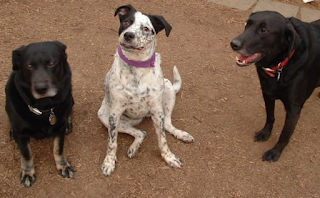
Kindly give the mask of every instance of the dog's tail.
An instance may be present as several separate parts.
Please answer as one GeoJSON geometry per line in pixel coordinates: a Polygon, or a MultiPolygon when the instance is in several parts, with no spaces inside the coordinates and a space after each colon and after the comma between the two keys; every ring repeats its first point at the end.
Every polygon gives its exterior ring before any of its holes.
{"type": "Polygon", "coordinates": [[[173,69],[174,82],[173,83],[173,88],[175,92],[176,95],[179,91],[180,91],[182,82],[181,79],[180,73],[179,72],[176,66],[174,66],[173,69]]]}

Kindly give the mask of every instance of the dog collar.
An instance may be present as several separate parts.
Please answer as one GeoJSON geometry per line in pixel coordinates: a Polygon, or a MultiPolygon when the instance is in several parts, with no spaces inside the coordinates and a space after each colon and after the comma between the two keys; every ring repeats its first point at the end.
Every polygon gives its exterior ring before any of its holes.
{"type": "Polygon", "coordinates": [[[29,105],[28,106],[28,107],[30,111],[31,112],[37,115],[41,115],[45,112],[49,112],[50,111],[49,119],[49,123],[52,125],[54,125],[56,123],[57,119],[55,115],[53,110],[55,109],[53,108],[52,108],[48,110],[40,111],[40,110],[29,105]]]}
{"type": "Polygon", "coordinates": [[[262,67],[263,70],[271,77],[275,77],[275,73],[279,74],[277,76],[277,81],[279,81],[281,73],[283,69],[283,68],[287,63],[293,55],[295,51],[296,50],[293,50],[290,55],[290,56],[285,59],[285,60],[281,62],[277,65],[270,68],[268,68],[262,67]]]}
{"type": "Polygon", "coordinates": [[[117,50],[120,57],[124,62],[131,66],[141,68],[155,67],[155,56],[156,58],[155,51],[152,56],[149,60],[145,61],[136,61],[130,60],[126,57],[125,56],[123,53],[121,48],[120,45],[119,45],[117,50]]]}
{"type": "Polygon", "coordinates": [[[30,102],[28,98],[23,91],[19,85],[18,84],[16,76],[15,79],[15,83],[17,90],[24,101],[27,105],[30,111],[38,116],[42,115],[45,112],[49,112],[50,110],[49,118],[49,122],[51,125],[55,125],[57,120],[57,119],[54,113],[54,107],[50,109],[41,111],[37,108],[31,107],[33,106],[29,105],[30,103],[30,102]]]}

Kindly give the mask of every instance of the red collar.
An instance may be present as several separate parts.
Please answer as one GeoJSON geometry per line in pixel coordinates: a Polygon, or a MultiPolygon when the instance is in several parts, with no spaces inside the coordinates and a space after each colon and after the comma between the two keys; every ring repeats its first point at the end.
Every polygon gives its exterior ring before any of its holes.
{"type": "Polygon", "coordinates": [[[290,56],[285,59],[285,60],[281,62],[277,65],[270,68],[264,68],[263,66],[264,71],[271,77],[275,77],[275,73],[278,73],[277,80],[278,81],[279,81],[281,72],[282,72],[283,67],[284,67],[293,55],[295,51],[296,50],[293,50],[290,55],[290,56]]]}

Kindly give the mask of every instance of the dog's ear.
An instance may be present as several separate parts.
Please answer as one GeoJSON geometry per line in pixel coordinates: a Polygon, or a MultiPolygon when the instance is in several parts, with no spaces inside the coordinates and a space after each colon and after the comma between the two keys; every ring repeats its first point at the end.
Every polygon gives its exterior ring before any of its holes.
{"type": "Polygon", "coordinates": [[[170,32],[172,29],[171,25],[161,16],[157,15],[147,15],[151,21],[154,28],[156,32],[156,34],[162,30],[165,29],[166,33],[167,38],[168,37],[170,33],[170,32]]]}
{"type": "Polygon", "coordinates": [[[284,41],[288,47],[288,56],[289,58],[291,53],[301,42],[301,40],[299,35],[296,31],[294,27],[288,19],[284,32],[284,41]]]}
{"type": "Polygon", "coordinates": [[[130,12],[134,11],[135,13],[136,11],[136,10],[132,5],[128,4],[126,5],[124,5],[117,8],[115,12],[114,16],[119,15],[119,17],[120,19],[122,15],[123,16],[129,13],[130,12]]]}
{"type": "Polygon", "coordinates": [[[66,59],[67,59],[67,55],[66,52],[67,46],[64,44],[58,41],[53,41],[53,43],[54,43],[59,46],[59,47],[63,53],[65,58],[66,59]]]}
{"type": "Polygon", "coordinates": [[[22,46],[19,48],[12,51],[12,65],[13,65],[12,69],[15,70],[19,70],[20,68],[21,60],[22,52],[25,48],[24,44],[23,46],[22,46]]]}

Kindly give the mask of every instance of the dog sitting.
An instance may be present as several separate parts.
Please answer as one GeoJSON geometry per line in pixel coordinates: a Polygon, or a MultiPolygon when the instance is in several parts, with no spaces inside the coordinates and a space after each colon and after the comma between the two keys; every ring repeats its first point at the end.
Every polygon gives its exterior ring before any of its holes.
{"type": "Polygon", "coordinates": [[[72,109],[74,103],[71,91],[71,73],[69,65],[67,61],[66,46],[58,41],[53,42],[48,42],[32,43],[27,46],[23,46],[13,51],[12,55],[13,71],[6,85],[6,109],[11,125],[11,135],[17,143],[21,154],[21,170],[20,181],[27,187],[31,186],[35,181],[36,178],[32,155],[29,143],[30,137],[39,138],[54,137],[54,143],[53,152],[57,170],[63,177],[74,178],[74,170],[67,160],[63,153],[63,149],[65,133],[72,131],[72,125],[70,117],[72,109]]]}
{"type": "Polygon", "coordinates": [[[277,12],[269,11],[264,11],[251,14],[246,24],[244,32],[231,41],[231,45],[232,49],[240,54],[237,58],[237,64],[240,66],[246,66],[255,63],[260,82],[266,109],[267,118],[264,127],[255,136],[255,141],[265,141],[269,139],[273,126],[275,120],[274,115],[275,100],[279,99],[283,102],[286,112],[286,117],[284,126],[279,139],[274,147],[263,155],[263,160],[273,162],[278,160],[283,150],[289,142],[298,121],[302,109],[305,102],[310,96],[316,87],[320,86],[320,20],[309,23],[303,22],[295,18],[286,18],[277,12]]]}
{"type": "Polygon", "coordinates": [[[171,152],[168,146],[165,133],[165,129],[177,138],[185,142],[193,142],[194,138],[188,133],[175,128],[171,123],[171,116],[175,101],[175,94],[181,89],[181,81],[180,74],[175,66],[173,70],[174,76],[174,81],[173,85],[168,79],[163,78],[162,70],[160,66],[161,60],[160,54],[155,52],[156,42],[156,34],[164,29],[168,37],[172,28],[162,16],[143,14],[130,5],[125,5],[117,8],[114,16],[119,15],[120,22],[119,35],[119,44],[112,67],[105,77],[105,96],[98,112],[98,116],[102,123],[108,128],[109,136],[109,141],[107,153],[101,168],[104,175],[108,176],[114,171],[116,158],[117,142],[118,132],[127,133],[135,138],[126,155],[131,158],[136,155],[139,147],[147,133],[133,127],[141,122],[143,118],[150,115],[153,121],[158,140],[158,144],[163,158],[171,167],[180,167],[181,163],[178,157],[171,152]]]}

